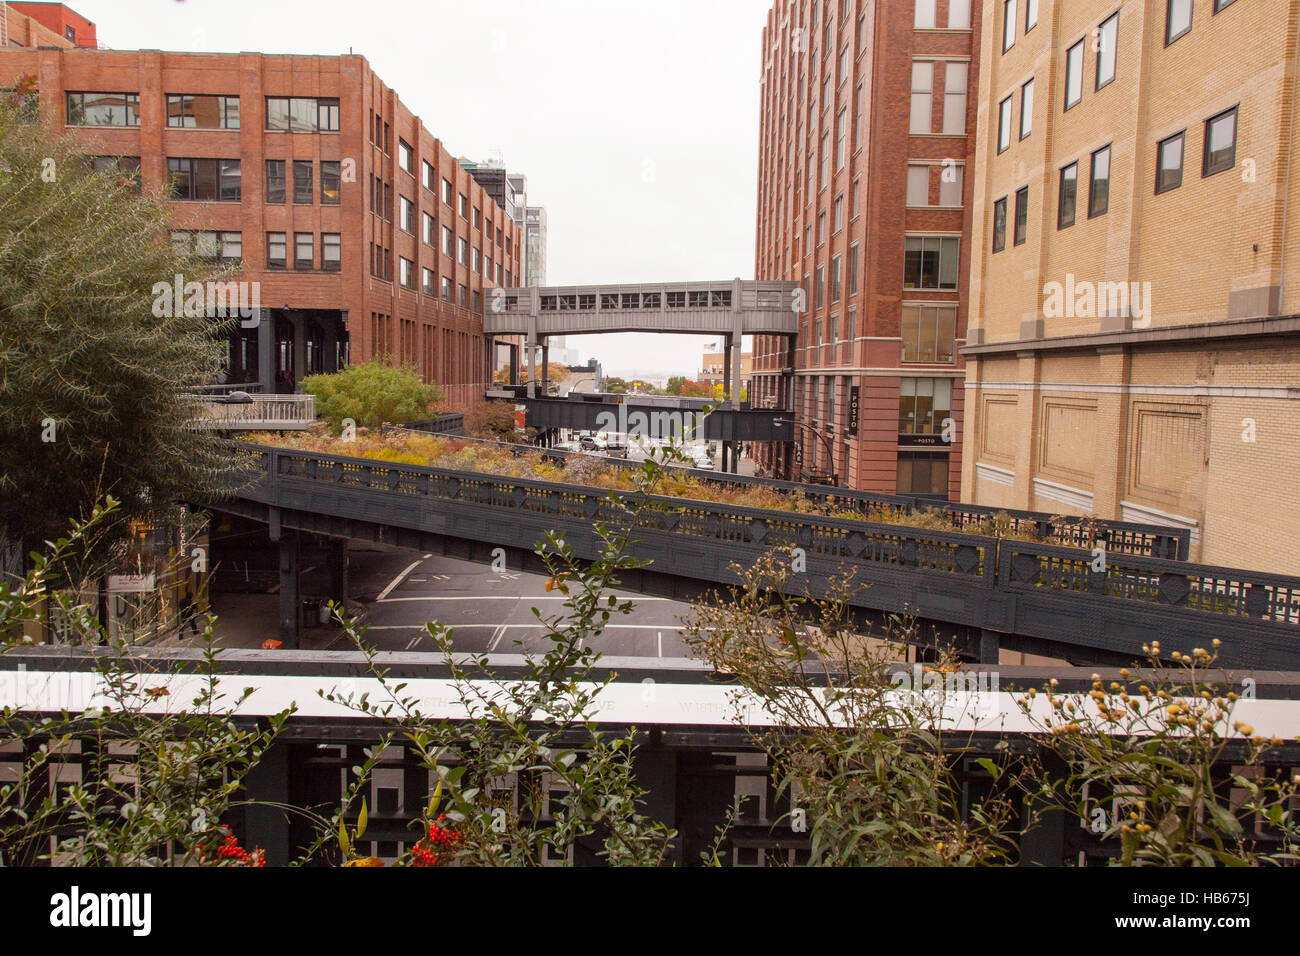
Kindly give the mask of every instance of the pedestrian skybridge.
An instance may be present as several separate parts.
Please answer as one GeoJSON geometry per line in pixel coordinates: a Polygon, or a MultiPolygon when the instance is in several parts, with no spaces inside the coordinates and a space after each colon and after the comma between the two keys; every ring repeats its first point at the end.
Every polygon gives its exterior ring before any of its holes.
{"type": "Polygon", "coordinates": [[[761,281],[733,279],[724,281],[516,288],[496,290],[489,296],[484,317],[484,332],[489,335],[520,335],[541,339],[549,336],[630,332],[731,335],[750,335],[797,335],[801,303],[798,284],[791,281],[761,281]]]}

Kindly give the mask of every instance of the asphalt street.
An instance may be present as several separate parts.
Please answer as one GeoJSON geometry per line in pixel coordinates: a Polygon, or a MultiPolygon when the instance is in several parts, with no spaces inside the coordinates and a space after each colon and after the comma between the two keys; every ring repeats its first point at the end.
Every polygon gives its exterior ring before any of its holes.
{"type": "MultiPolygon", "coordinates": [[[[465,651],[511,653],[545,648],[545,630],[532,609],[537,608],[545,619],[565,613],[565,597],[555,591],[545,592],[546,577],[521,571],[494,571],[491,567],[457,559],[353,542],[350,551],[351,595],[369,609],[369,641],[382,650],[435,650],[423,624],[434,620],[451,627],[454,646],[465,651]]],[[[630,615],[615,614],[598,639],[597,651],[610,656],[681,657],[689,655],[678,633],[681,620],[689,616],[689,604],[625,592],[614,592],[636,605],[630,615]]]]}

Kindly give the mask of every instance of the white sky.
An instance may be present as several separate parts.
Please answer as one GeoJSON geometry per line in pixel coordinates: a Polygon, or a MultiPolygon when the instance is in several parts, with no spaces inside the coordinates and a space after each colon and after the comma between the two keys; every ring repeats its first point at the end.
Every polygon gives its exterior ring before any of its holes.
{"type": "MultiPolygon", "coordinates": [[[[509,170],[527,175],[529,203],[546,206],[548,217],[548,285],[753,278],[761,33],[772,0],[374,0],[363,3],[310,0],[66,0],[70,7],[96,23],[100,41],[116,49],[323,54],[359,53],[453,154],[479,160],[498,154],[509,170]]],[[[599,358],[608,374],[656,377],[697,372],[706,337],[619,335],[570,339],[586,357],[599,358]]]]}

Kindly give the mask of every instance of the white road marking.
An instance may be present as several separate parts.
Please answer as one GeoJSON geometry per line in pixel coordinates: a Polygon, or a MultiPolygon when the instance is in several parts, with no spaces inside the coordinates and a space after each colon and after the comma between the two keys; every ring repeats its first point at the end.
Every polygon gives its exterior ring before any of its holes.
{"type": "Polygon", "coordinates": [[[417,636],[408,642],[406,646],[406,650],[412,650],[421,640],[421,636],[417,636]]]}
{"type": "Polygon", "coordinates": [[[490,652],[495,650],[499,644],[507,628],[507,625],[501,625],[495,630],[494,634],[489,643],[487,649],[490,652]]]}
{"type": "Polygon", "coordinates": [[[417,560],[411,564],[395,578],[378,596],[377,601],[384,601],[391,592],[402,583],[407,576],[422,562],[417,560]]]}
{"type": "Polygon", "coordinates": [[[657,635],[657,657],[663,657],[663,652],[662,631],[658,631],[656,637],[657,635]]]}

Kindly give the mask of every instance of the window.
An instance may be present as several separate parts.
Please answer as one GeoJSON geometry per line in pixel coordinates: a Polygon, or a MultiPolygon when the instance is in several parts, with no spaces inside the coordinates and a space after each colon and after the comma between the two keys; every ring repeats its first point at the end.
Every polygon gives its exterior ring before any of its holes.
{"type": "Polygon", "coordinates": [[[321,267],[323,271],[341,271],[341,238],[340,234],[323,233],[322,238],[322,258],[321,267]]]}
{"type": "Polygon", "coordinates": [[[900,400],[899,433],[904,434],[936,434],[942,432],[944,420],[951,417],[951,402],[952,380],[947,378],[903,378],[900,384],[900,400]]]}
{"type": "Polygon", "coordinates": [[[453,233],[449,227],[444,226],[442,229],[442,253],[450,258],[453,254],[453,233]]]}
{"type": "Polygon", "coordinates": [[[266,130],[271,131],[304,132],[339,131],[339,99],[266,97],[266,130]]]}
{"type": "Polygon", "coordinates": [[[1192,0],[1167,0],[1167,19],[1165,39],[1166,46],[1172,43],[1183,35],[1190,31],[1192,24],[1192,0]]]}
{"type": "Polygon", "coordinates": [[[841,52],[839,63],[838,83],[842,84],[848,79],[850,71],[850,51],[847,45],[841,52]]]}
{"type": "Polygon", "coordinates": [[[476,273],[481,273],[481,252],[479,248],[474,248],[472,254],[472,270],[476,273]]]}
{"type": "Polygon", "coordinates": [[[314,235],[310,233],[295,233],[295,269],[302,270],[309,270],[314,268],[314,235]]]}
{"type": "Polygon", "coordinates": [[[944,305],[905,305],[901,314],[902,362],[953,363],[954,357],[957,307],[944,305]]]}
{"type": "Polygon", "coordinates": [[[1061,169],[1058,191],[1058,229],[1063,229],[1074,225],[1076,219],[1078,178],[1078,163],[1076,162],[1061,169]]]}
{"type": "Polygon", "coordinates": [[[436,291],[435,280],[435,274],[430,268],[422,268],[422,278],[421,289],[424,294],[429,295],[434,295],[436,291]]]}
{"type": "Polygon", "coordinates": [[[1000,154],[1010,148],[1011,139],[1012,103],[1013,97],[1009,95],[999,103],[998,136],[998,154],[1000,154]]]}
{"type": "Polygon", "coordinates": [[[860,214],[860,180],[855,179],[851,188],[851,217],[856,219],[860,214]]]}
{"type": "Polygon", "coordinates": [[[141,189],[140,156],[95,156],[92,162],[92,167],[96,173],[116,175],[118,184],[124,186],[129,186],[139,193],[141,189]]]}
{"type": "Polygon", "coordinates": [[[1116,75],[1118,27],[1119,12],[1116,12],[1099,26],[1097,38],[1097,59],[1095,89],[1099,90],[1114,80],[1116,75]]]}
{"type": "Polygon", "coordinates": [[[856,307],[850,307],[847,312],[845,335],[845,339],[850,342],[854,341],[856,334],[856,317],[857,311],[856,307]]]}
{"type": "Polygon", "coordinates": [[[1028,194],[1028,187],[1023,187],[1016,192],[1015,213],[1015,220],[1013,244],[1018,246],[1025,243],[1027,238],[1028,194]]]}
{"type": "Polygon", "coordinates": [[[1007,198],[1003,197],[995,202],[993,218],[993,243],[992,250],[994,254],[1005,249],[1007,213],[1007,198]]]}
{"type": "Polygon", "coordinates": [[[1017,22],[1017,13],[1016,0],[1003,0],[1003,31],[1002,52],[1006,53],[1014,46],[1015,42],[1017,22]]]}
{"type": "Polygon", "coordinates": [[[849,248],[848,285],[848,292],[849,296],[857,295],[858,289],[858,245],[854,244],[849,248]]]}
{"type": "Polygon", "coordinates": [[[242,194],[242,184],[240,159],[208,159],[174,158],[169,157],[167,162],[171,186],[171,198],[177,200],[240,202],[242,194]]]}
{"type": "Polygon", "coordinates": [[[312,205],[314,201],[313,170],[313,163],[309,160],[293,160],[294,193],[294,204],[312,205]]]}
{"type": "Polygon", "coordinates": [[[847,108],[843,108],[838,112],[836,135],[836,171],[843,169],[847,156],[847,123],[848,119],[847,108]]]}
{"type": "Polygon", "coordinates": [[[1158,159],[1156,189],[1157,194],[1172,190],[1181,186],[1183,174],[1185,130],[1160,142],[1158,146],[1158,159]]]}
{"type": "Polygon", "coordinates": [[[401,229],[411,235],[415,235],[415,205],[411,200],[404,196],[399,196],[399,224],[401,229]]]}
{"type": "Polygon", "coordinates": [[[426,212],[422,214],[423,230],[423,241],[427,244],[436,248],[436,226],[434,217],[429,213],[426,212]]]}
{"type": "Polygon", "coordinates": [[[1080,40],[1067,51],[1066,62],[1065,109],[1068,110],[1081,101],[1083,84],[1084,41],[1080,40]]]}
{"type": "Polygon", "coordinates": [[[909,165],[907,172],[907,197],[906,204],[910,207],[920,207],[929,205],[929,187],[930,171],[928,165],[909,165]]]}
{"type": "Polygon", "coordinates": [[[971,5],[970,0],[949,0],[948,11],[948,30],[963,30],[970,29],[971,23],[971,5]]]}
{"type": "Polygon", "coordinates": [[[113,92],[68,92],[67,97],[67,126],[78,126],[139,127],[139,93],[113,92]]]}
{"type": "Polygon", "coordinates": [[[227,262],[236,262],[242,259],[242,233],[222,231],[175,231],[170,234],[171,242],[179,253],[227,262]]]}
{"type": "Polygon", "coordinates": [[[1108,207],[1110,157],[1110,147],[1106,146],[1092,154],[1091,167],[1091,177],[1089,203],[1089,219],[1107,212],[1108,207]]]}
{"type": "Polygon", "coordinates": [[[1023,140],[1032,134],[1034,93],[1034,81],[1032,78],[1021,87],[1020,129],[1019,138],[1023,140]]]}
{"type": "Polygon", "coordinates": [[[1213,13],[1216,14],[1231,4],[1236,0],[1214,0],[1213,13]]]}
{"type": "Polygon", "coordinates": [[[457,258],[460,264],[468,266],[469,264],[468,241],[464,238],[457,238],[457,258]]]}
{"type": "Polygon", "coordinates": [[[950,135],[962,135],[966,132],[967,90],[969,64],[961,62],[948,62],[945,66],[945,89],[943,115],[943,133],[950,135]]]}
{"type": "Polygon", "coordinates": [[[452,206],[454,189],[452,183],[448,180],[444,178],[443,181],[443,203],[449,206],[452,206]]]}
{"type": "Polygon", "coordinates": [[[1203,165],[1203,178],[1233,168],[1235,164],[1235,151],[1237,135],[1237,106],[1206,121],[1205,126],[1203,165]]]}
{"type": "Polygon", "coordinates": [[[461,218],[468,219],[469,217],[469,210],[468,197],[463,194],[459,194],[458,201],[459,201],[458,212],[461,218]]]}
{"type": "Polygon", "coordinates": [[[904,284],[906,288],[940,290],[957,290],[960,241],[957,237],[909,236],[905,238],[905,267],[904,284]]]}
{"type": "Polygon", "coordinates": [[[830,165],[831,161],[830,138],[830,132],[828,131],[822,136],[821,151],[821,188],[825,188],[829,184],[830,178],[830,165]]]}
{"type": "Polygon", "coordinates": [[[457,286],[457,305],[462,308],[468,308],[468,291],[466,286],[462,284],[457,286]]]}
{"type": "Polygon", "coordinates": [[[838,233],[843,227],[843,194],[839,194],[835,199],[833,205],[833,232],[838,233]]]}
{"type": "Polygon", "coordinates": [[[285,268],[287,244],[286,234],[282,232],[268,232],[267,237],[267,268],[285,268]]]}
{"type": "Polygon", "coordinates": [[[815,271],[814,294],[814,308],[820,310],[823,306],[824,302],[825,280],[825,270],[824,266],[818,266],[815,271]]]}
{"type": "Polygon", "coordinates": [[[321,161],[321,203],[336,205],[340,203],[341,189],[340,161],[321,161]]]}
{"type": "Polygon", "coordinates": [[[414,173],[414,165],[413,150],[411,146],[399,138],[399,150],[398,155],[400,168],[409,173],[414,173]]]}
{"type": "Polygon", "coordinates": [[[932,29],[936,27],[936,0],[915,0],[915,12],[914,29],[932,29]]]}
{"type": "Polygon", "coordinates": [[[199,95],[179,95],[169,94],[166,98],[166,126],[176,128],[219,129],[240,129],[239,96],[199,95]]]}
{"type": "Polygon", "coordinates": [[[830,299],[831,303],[839,303],[841,295],[841,257],[837,255],[833,257],[831,262],[830,283],[830,299]]]}
{"type": "Polygon", "coordinates": [[[431,191],[436,191],[437,181],[435,168],[426,160],[422,161],[423,175],[423,183],[425,187],[431,191]]]}
{"type": "Polygon", "coordinates": [[[824,244],[826,240],[826,213],[823,211],[818,214],[818,246],[824,244]]]}
{"type": "Polygon", "coordinates": [[[266,160],[266,204],[285,204],[286,190],[286,172],[284,160],[266,160]]]}
{"type": "Polygon", "coordinates": [[[949,455],[945,452],[899,450],[897,456],[896,494],[905,494],[949,497],[949,485],[949,455]]]}
{"type": "Polygon", "coordinates": [[[912,71],[910,134],[927,134],[931,132],[932,122],[934,68],[933,62],[913,62],[912,71]]]}
{"type": "Polygon", "coordinates": [[[406,288],[415,289],[415,265],[413,261],[403,257],[399,257],[399,280],[401,285],[406,288]]]}
{"type": "Polygon", "coordinates": [[[442,300],[449,302],[452,300],[452,281],[450,277],[444,276],[441,278],[440,291],[442,300]]]}
{"type": "Polygon", "coordinates": [[[947,207],[960,207],[963,201],[964,167],[957,165],[948,165],[943,168],[940,175],[940,192],[939,205],[947,207]]]}
{"type": "Polygon", "coordinates": [[[1026,15],[1025,32],[1027,33],[1033,29],[1037,24],[1038,18],[1038,0],[1026,0],[1026,15]]]}

